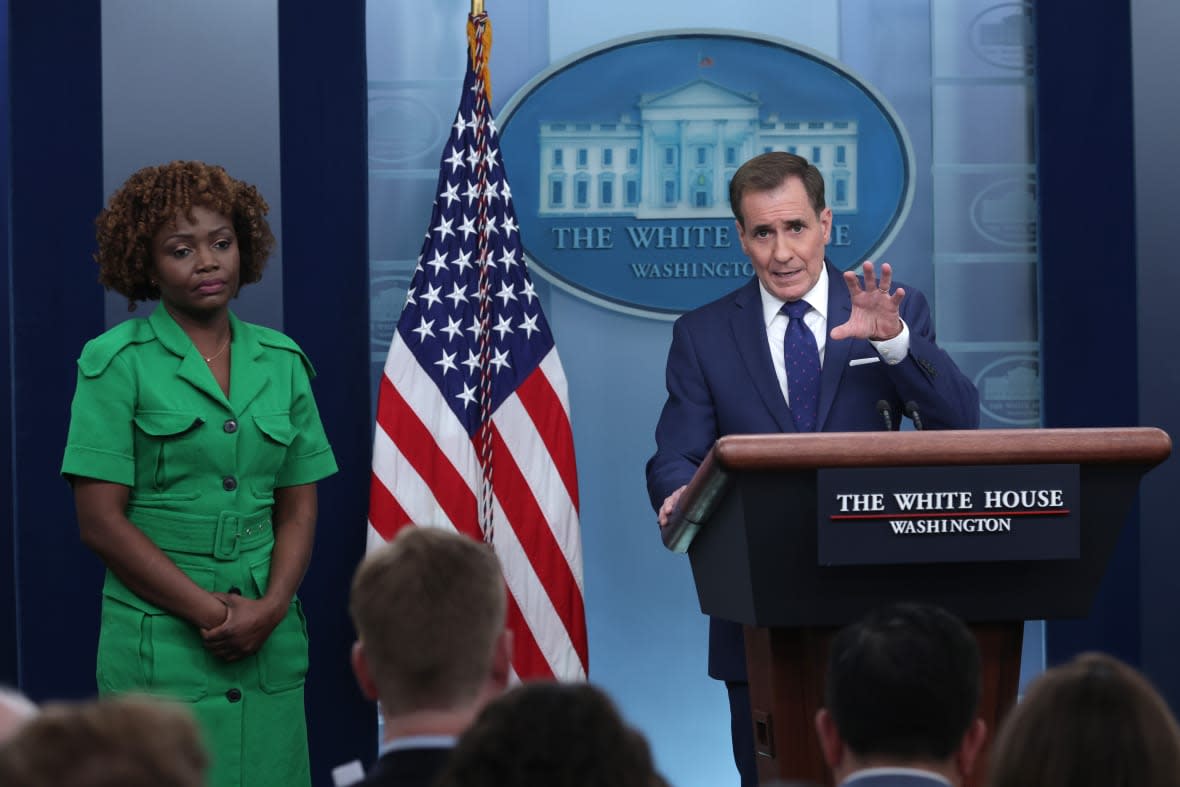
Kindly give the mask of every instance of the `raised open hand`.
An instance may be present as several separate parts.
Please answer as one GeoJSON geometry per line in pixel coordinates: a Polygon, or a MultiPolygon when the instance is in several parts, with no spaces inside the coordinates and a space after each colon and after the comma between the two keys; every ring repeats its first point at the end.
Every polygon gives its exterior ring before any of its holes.
{"type": "Polygon", "coordinates": [[[832,339],[859,338],[881,341],[893,338],[902,332],[902,324],[898,308],[906,293],[902,287],[891,293],[892,271],[888,263],[881,263],[879,280],[871,260],[863,263],[864,286],[854,271],[847,271],[842,275],[851,297],[851,314],[847,322],[832,329],[829,334],[832,339]]]}

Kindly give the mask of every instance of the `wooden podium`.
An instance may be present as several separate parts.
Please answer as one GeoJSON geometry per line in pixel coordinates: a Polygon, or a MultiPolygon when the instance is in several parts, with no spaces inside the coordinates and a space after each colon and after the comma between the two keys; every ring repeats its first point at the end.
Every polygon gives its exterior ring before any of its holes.
{"type": "MultiPolygon", "coordinates": [[[[871,608],[894,600],[937,603],[966,619],[979,640],[983,662],[981,713],[992,735],[1016,698],[1024,620],[1086,617],[1143,474],[1169,456],[1172,442],[1166,433],[1156,428],[1115,428],[788,434],[729,436],[717,441],[687,488],[662,535],[668,549],[689,554],[702,612],[744,624],[759,778],[832,783],[813,728],[814,713],[823,705],[825,663],[830,639],[838,627],[859,618],[871,608]],[[1076,466],[1078,481],[1076,555],[1066,559],[977,559],[969,550],[940,562],[823,565],[818,558],[819,501],[816,488],[823,473],[848,467],[884,473],[889,468],[936,468],[969,479],[971,473],[1005,474],[1010,467],[1076,466]]],[[[950,549],[972,550],[979,539],[946,540],[950,549]]],[[[986,754],[973,775],[972,784],[981,784],[986,770],[986,754]]]]}

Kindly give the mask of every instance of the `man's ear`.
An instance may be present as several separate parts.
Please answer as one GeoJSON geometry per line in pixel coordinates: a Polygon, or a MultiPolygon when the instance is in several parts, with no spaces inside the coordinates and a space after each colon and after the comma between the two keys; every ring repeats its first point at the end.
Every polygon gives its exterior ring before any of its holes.
{"type": "Polygon", "coordinates": [[[501,694],[506,689],[510,680],[513,649],[513,636],[511,630],[505,628],[497,639],[494,646],[489,683],[501,694]]]}
{"type": "Polygon", "coordinates": [[[357,639],[352,647],[351,656],[351,666],[362,694],[371,701],[378,701],[377,687],[370,670],[362,642],[357,639]]]}
{"type": "Polygon", "coordinates": [[[833,223],[833,214],[830,208],[826,207],[819,213],[819,219],[823,235],[824,243],[826,245],[830,242],[831,236],[831,231],[833,223]]]}
{"type": "Polygon", "coordinates": [[[956,766],[965,784],[970,775],[984,747],[987,737],[987,726],[983,719],[977,718],[968,728],[958,749],[954,755],[956,766]]]}
{"type": "Polygon", "coordinates": [[[749,253],[746,244],[744,232],[744,227],[742,222],[738,220],[735,220],[735,227],[738,234],[739,242],[742,250],[748,257],[749,253]]]}
{"type": "Polygon", "coordinates": [[[827,708],[821,708],[817,713],[815,719],[815,726],[824,758],[828,766],[835,772],[844,756],[844,745],[834,720],[827,708]]]}

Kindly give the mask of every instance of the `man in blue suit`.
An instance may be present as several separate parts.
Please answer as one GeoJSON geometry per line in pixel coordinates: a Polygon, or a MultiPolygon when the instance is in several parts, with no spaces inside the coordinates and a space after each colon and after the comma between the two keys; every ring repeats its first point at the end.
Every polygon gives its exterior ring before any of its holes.
{"type": "MultiPolygon", "coordinates": [[[[757,276],[735,291],[676,320],[667,365],[668,398],[656,429],[657,451],[647,465],[648,490],[661,526],[665,526],[685,487],[714,442],[723,435],[811,431],[871,431],[885,428],[884,409],[894,429],[899,425],[902,412],[916,413],[925,428],[975,428],[979,421],[978,392],[936,343],[930,311],[921,292],[893,285],[891,265],[865,262],[863,279],[851,271],[841,274],[823,255],[831,234],[832,212],[825,204],[823,176],[805,158],[775,151],[755,157],[738,169],[730,183],[730,200],[742,248],[757,276]]],[[[710,624],[709,675],[726,682],[729,693],[735,759],[745,787],[757,784],[742,626],[713,618],[710,624]]]]}
{"type": "Polygon", "coordinates": [[[932,605],[900,604],[874,611],[860,621],[841,630],[833,640],[829,654],[824,707],[816,715],[816,727],[824,755],[839,787],[957,787],[965,783],[986,740],[986,725],[976,714],[980,691],[980,656],[975,638],[962,622],[946,611],[932,605]]]}
{"type": "Polygon", "coordinates": [[[378,758],[361,782],[362,787],[429,787],[442,771],[457,740],[485,705],[507,689],[511,667],[511,633],[506,627],[507,591],[498,558],[489,546],[442,527],[404,527],[394,539],[370,552],[359,566],[351,588],[349,610],[359,637],[352,651],[352,667],[364,696],[379,701],[384,727],[378,758]]]}

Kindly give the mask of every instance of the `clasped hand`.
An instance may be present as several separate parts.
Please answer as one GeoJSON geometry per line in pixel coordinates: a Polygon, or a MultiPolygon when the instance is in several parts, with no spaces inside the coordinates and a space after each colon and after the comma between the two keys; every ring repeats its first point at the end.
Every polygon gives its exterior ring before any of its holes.
{"type": "Polygon", "coordinates": [[[250,599],[239,595],[216,592],[212,594],[227,607],[226,619],[216,627],[199,630],[207,650],[224,661],[234,661],[244,658],[257,652],[281,620],[285,610],[276,610],[273,603],[263,599],[250,599]]]}
{"type": "Polygon", "coordinates": [[[892,268],[887,262],[880,265],[880,278],[878,279],[872,261],[866,261],[863,265],[864,282],[863,286],[855,271],[847,271],[842,275],[851,297],[851,313],[847,322],[832,329],[829,336],[834,340],[857,338],[879,341],[895,338],[902,332],[902,323],[899,313],[900,302],[906,297],[903,287],[889,293],[892,280],[892,268]]]}

